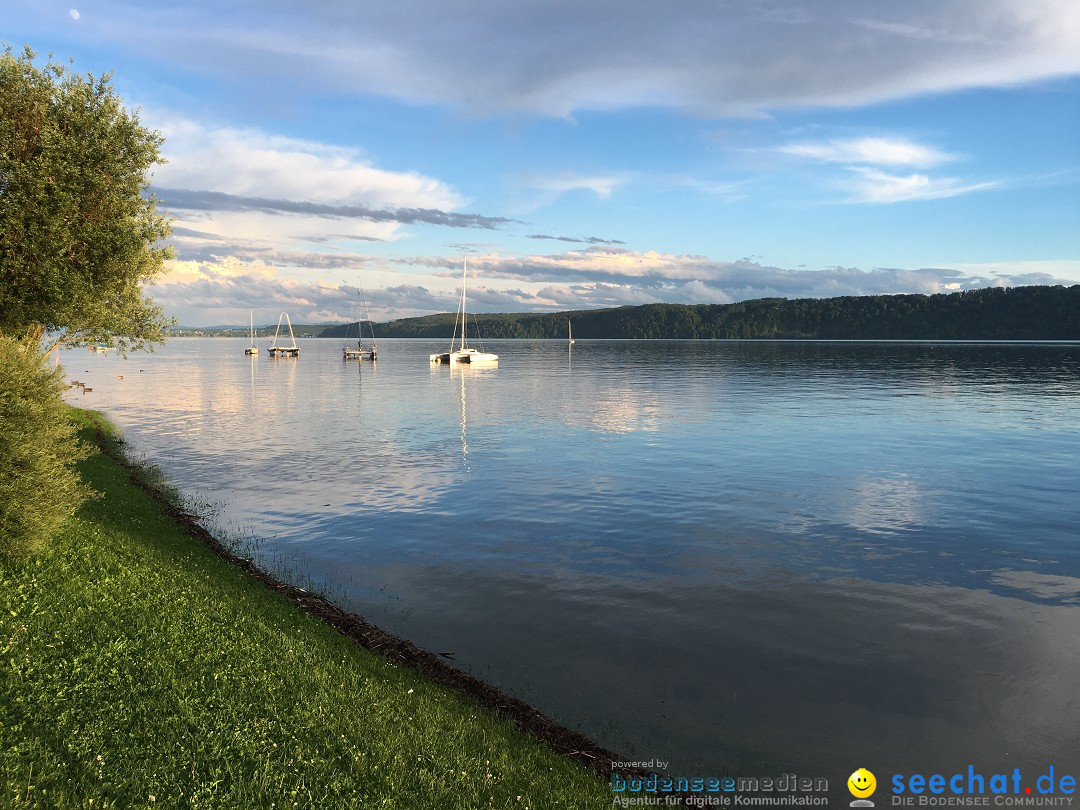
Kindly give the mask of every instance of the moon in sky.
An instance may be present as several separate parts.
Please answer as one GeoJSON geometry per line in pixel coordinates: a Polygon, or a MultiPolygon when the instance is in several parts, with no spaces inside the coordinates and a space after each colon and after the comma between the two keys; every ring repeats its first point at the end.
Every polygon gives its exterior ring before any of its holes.
{"type": "Polygon", "coordinates": [[[71,9],[69,12],[69,16],[72,20],[76,20],[76,21],[80,19],[80,12],[76,9],[71,9]]]}

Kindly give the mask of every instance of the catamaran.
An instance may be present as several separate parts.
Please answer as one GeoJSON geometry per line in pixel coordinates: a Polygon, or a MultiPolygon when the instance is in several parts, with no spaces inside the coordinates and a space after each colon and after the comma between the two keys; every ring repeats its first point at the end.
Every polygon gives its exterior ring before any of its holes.
{"type": "Polygon", "coordinates": [[[430,354],[430,363],[460,364],[465,363],[476,365],[481,364],[493,365],[498,363],[498,354],[484,352],[468,346],[467,335],[467,309],[466,305],[467,263],[466,258],[463,273],[462,288],[457,316],[455,322],[455,329],[449,352],[430,354]],[[453,343],[458,339],[458,325],[460,321],[460,342],[456,350],[453,343]]]}
{"type": "Polygon", "coordinates": [[[290,319],[287,313],[282,312],[280,316],[274,338],[268,352],[271,357],[280,357],[285,356],[294,357],[298,357],[300,349],[296,344],[290,319]],[[278,346],[278,340],[281,329],[282,318],[285,320],[288,326],[291,346],[278,346]]]}

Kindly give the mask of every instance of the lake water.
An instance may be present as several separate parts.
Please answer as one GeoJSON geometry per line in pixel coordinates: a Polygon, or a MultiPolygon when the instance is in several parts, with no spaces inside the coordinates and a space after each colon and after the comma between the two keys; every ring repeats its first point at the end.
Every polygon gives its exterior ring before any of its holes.
{"type": "Polygon", "coordinates": [[[859,765],[881,772],[953,773],[971,763],[988,773],[1080,769],[1080,345],[905,343],[582,341],[497,341],[498,369],[431,367],[427,356],[448,341],[381,341],[378,365],[342,361],[339,340],[302,340],[299,360],[244,357],[245,339],[176,339],[154,355],[62,354],[70,375],[95,389],[71,401],[108,412],[140,455],[160,465],[183,492],[214,512],[210,528],[258,544],[260,559],[322,586],[352,610],[530,702],[562,722],[633,758],[670,760],[675,775],[804,773],[842,782],[859,765]]]}

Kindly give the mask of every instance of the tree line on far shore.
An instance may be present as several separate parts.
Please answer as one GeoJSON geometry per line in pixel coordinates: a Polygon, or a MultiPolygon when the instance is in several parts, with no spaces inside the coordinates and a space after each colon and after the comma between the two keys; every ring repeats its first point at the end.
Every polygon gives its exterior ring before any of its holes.
{"type": "MultiPolygon", "coordinates": [[[[933,295],[907,294],[806,299],[768,298],[721,305],[654,304],[572,312],[470,315],[470,334],[487,339],[519,338],[566,339],[570,320],[575,338],[591,339],[834,339],[861,340],[1080,340],[1080,285],[1058,286],[996,287],[933,295]]],[[[373,324],[377,338],[450,338],[454,330],[455,314],[440,314],[373,324]]],[[[356,338],[358,324],[354,322],[322,329],[319,337],[356,338]]],[[[372,334],[368,322],[363,323],[363,335],[372,334]]]]}

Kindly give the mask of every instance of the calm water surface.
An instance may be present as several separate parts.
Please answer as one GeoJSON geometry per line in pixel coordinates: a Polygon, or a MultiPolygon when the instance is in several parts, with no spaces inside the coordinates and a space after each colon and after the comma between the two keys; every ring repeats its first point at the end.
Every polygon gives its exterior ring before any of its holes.
{"type": "Polygon", "coordinates": [[[815,773],[842,780],[857,766],[891,772],[950,772],[959,767],[1080,770],[1080,345],[578,341],[571,355],[560,341],[493,342],[502,359],[497,369],[429,367],[427,356],[447,341],[382,341],[378,364],[342,363],[338,340],[305,340],[300,360],[244,357],[245,340],[177,339],[156,354],[121,358],[75,350],[61,356],[71,375],[95,389],[72,400],[107,411],[139,452],[162,466],[185,493],[215,510],[210,528],[257,543],[262,560],[329,589],[335,600],[429,650],[454,653],[457,664],[630,757],[672,760],[669,773],[687,775],[815,773]]]}

